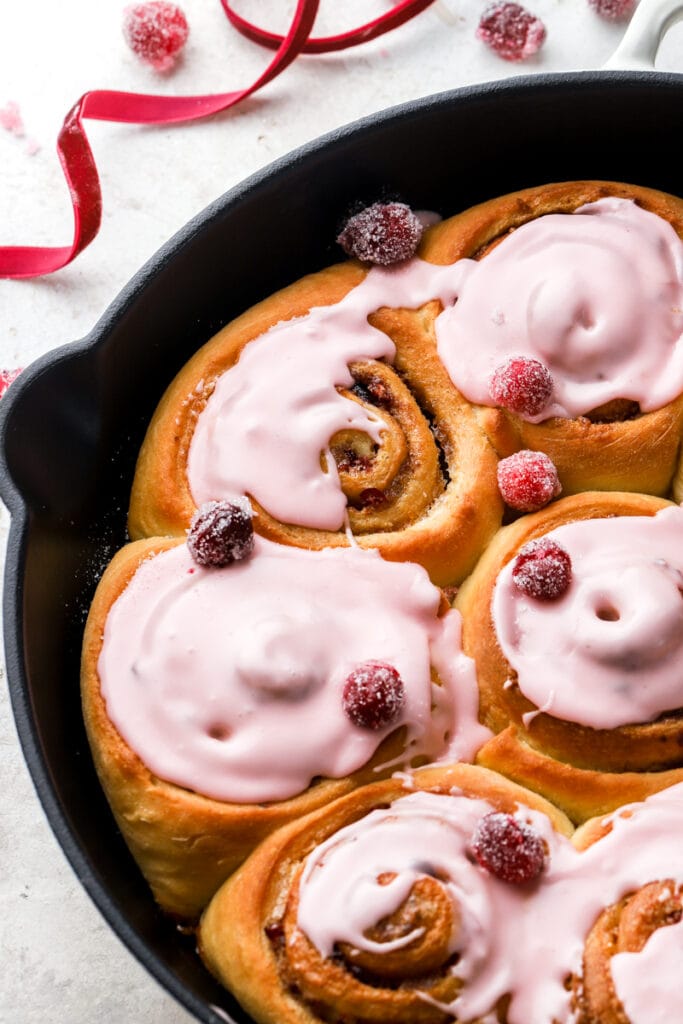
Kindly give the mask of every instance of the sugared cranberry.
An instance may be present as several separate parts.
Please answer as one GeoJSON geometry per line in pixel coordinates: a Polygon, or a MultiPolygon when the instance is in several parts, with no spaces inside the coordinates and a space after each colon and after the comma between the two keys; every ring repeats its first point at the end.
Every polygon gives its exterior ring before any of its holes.
{"type": "Polygon", "coordinates": [[[221,567],[246,558],[253,552],[254,538],[251,511],[247,499],[232,501],[215,501],[204,504],[193,517],[187,539],[187,544],[191,555],[198,564],[205,567],[221,567]]]}
{"type": "Polygon", "coordinates": [[[555,600],[562,596],[569,586],[572,576],[571,558],[567,551],[554,541],[546,538],[541,538],[525,544],[516,557],[512,571],[513,581],[517,588],[530,597],[545,601],[555,600]]]}
{"type": "Polygon", "coordinates": [[[536,359],[519,356],[511,358],[496,368],[490,379],[489,386],[490,395],[496,404],[518,414],[533,416],[540,414],[548,405],[553,391],[553,379],[548,369],[536,359]]]}
{"type": "Polygon", "coordinates": [[[358,666],[348,677],[345,683],[342,696],[343,709],[351,721],[356,725],[367,729],[378,730],[396,721],[400,715],[405,701],[405,686],[395,667],[383,663],[370,661],[358,666]]]}
{"type": "Polygon", "coordinates": [[[555,465],[545,453],[528,450],[521,450],[499,462],[497,472],[498,486],[503,499],[509,507],[518,511],[529,512],[537,511],[560,494],[562,489],[555,465]]]}
{"type": "Polygon", "coordinates": [[[382,203],[378,202],[361,211],[350,218],[336,239],[346,254],[363,261],[375,264],[390,265],[407,259],[413,256],[421,240],[423,229],[422,223],[406,204],[399,202],[382,203]]]}
{"type": "Polygon", "coordinates": [[[527,883],[537,878],[543,870],[545,859],[545,850],[542,838],[532,827],[508,814],[500,812],[493,812],[486,815],[480,820],[472,840],[472,851],[480,865],[498,878],[508,883],[519,884],[527,883]]]}
{"type": "Polygon", "coordinates": [[[127,43],[135,54],[161,72],[170,70],[174,65],[188,38],[189,28],[184,12],[176,5],[165,0],[150,0],[127,7],[124,13],[123,32],[127,43]]]}
{"type": "Polygon", "coordinates": [[[0,399],[12,383],[19,375],[21,372],[21,368],[10,370],[0,370],[0,399]]]}
{"type": "Polygon", "coordinates": [[[494,2],[486,8],[477,27],[476,36],[494,51],[499,56],[508,61],[521,61],[537,53],[546,38],[546,30],[543,22],[518,3],[510,2],[494,2]]]}
{"type": "Polygon", "coordinates": [[[589,6],[595,10],[597,14],[608,20],[624,20],[628,18],[632,15],[636,5],[636,0],[588,0],[589,6]]]}

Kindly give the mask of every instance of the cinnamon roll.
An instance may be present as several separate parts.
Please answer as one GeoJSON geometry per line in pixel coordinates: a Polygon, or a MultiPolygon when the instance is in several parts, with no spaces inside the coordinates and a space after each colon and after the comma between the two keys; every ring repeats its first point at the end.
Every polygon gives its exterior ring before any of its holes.
{"type": "Polygon", "coordinates": [[[647,1024],[678,1019],[680,997],[678,980],[683,944],[683,860],[680,853],[683,834],[683,788],[679,785],[641,804],[632,805],[608,819],[592,820],[577,831],[573,842],[582,853],[579,859],[586,904],[596,918],[585,939],[581,968],[573,979],[576,1024],[647,1024]]]}
{"type": "MultiPolygon", "coordinates": [[[[516,1022],[515,994],[519,988],[521,959],[534,954],[523,942],[532,931],[530,909],[552,873],[555,856],[562,857],[572,830],[568,820],[544,800],[481,768],[459,765],[419,770],[407,780],[394,779],[364,787],[270,836],[217,894],[203,915],[198,935],[200,953],[212,972],[230,989],[259,1024],[299,1024],[328,1021],[442,1024],[448,1020],[516,1022]]],[[[567,994],[560,983],[560,1004],[567,994]]]]}
{"type": "Polygon", "coordinates": [[[683,419],[683,202],[679,198],[649,189],[615,182],[581,181],[538,186],[485,202],[434,228],[424,249],[425,259],[447,263],[456,261],[462,277],[456,303],[443,311],[434,324],[439,352],[458,390],[477,406],[479,420],[501,457],[520,449],[543,450],[556,464],[565,495],[593,489],[668,494],[677,464],[683,419]],[[547,376],[542,386],[534,376],[533,369],[547,376]]]}
{"type": "Polygon", "coordinates": [[[429,330],[436,309],[452,299],[450,272],[415,259],[390,269],[375,268],[367,274],[356,264],[339,265],[299,281],[250,310],[208,342],[180,372],[161,401],[141,449],[131,495],[129,528],[132,538],[184,533],[196,508],[207,501],[248,495],[254,509],[255,530],[272,541],[313,549],[350,544],[378,548],[386,559],[421,563],[439,586],[461,581],[501,522],[503,505],[496,485],[497,458],[469,403],[454,388],[436,352],[429,330]]]}
{"type": "Polygon", "coordinates": [[[228,564],[216,564],[215,516],[187,539],[149,539],[132,543],[118,552],[99,584],[87,622],[82,663],[82,691],[85,720],[97,770],[122,832],[162,908],[181,917],[195,918],[221,882],[269,831],[366,782],[444,755],[470,760],[487,733],[477,720],[477,692],[472,663],[459,652],[460,618],[418,565],[385,562],[377,552],[345,547],[312,552],[239,535],[228,564]]]}
{"type": "Polygon", "coordinates": [[[463,646],[477,665],[482,720],[498,735],[480,749],[477,760],[548,796],[578,821],[616,807],[683,778],[683,725],[680,681],[683,670],[683,508],[648,495],[591,492],[563,499],[502,529],[460,591],[456,603],[463,616],[463,646]]]}

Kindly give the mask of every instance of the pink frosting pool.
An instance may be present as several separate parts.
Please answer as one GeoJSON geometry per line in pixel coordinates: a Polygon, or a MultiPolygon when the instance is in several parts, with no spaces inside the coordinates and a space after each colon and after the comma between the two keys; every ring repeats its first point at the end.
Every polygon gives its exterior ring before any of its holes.
{"type": "Polygon", "coordinates": [[[582,521],[562,526],[546,534],[570,553],[573,578],[567,591],[556,601],[540,601],[523,594],[512,581],[512,560],[499,575],[492,601],[493,622],[500,647],[516,674],[520,691],[540,709],[555,717],[599,729],[651,721],[664,712],[683,707],[683,508],[671,505],[652,517],[628,516],[582,521]]]}
{"type": "Polygon", "coordinates": [[[477,721],[478,696],[472,662],[461,653],[459,613],[438,616],[441,594],[419,565],[385,562],[378,553],[351,547],[314,552],[281,546],[257,537],[253,557],[222,569],[200,569],[183,544],[145,560],[108,615],[98,669],[109,718],[129,745],[157,776],[210,797],[239,802],[281,800],[303,791],[316,776],[343,777],[367,763],[385,736],[402,724],[408,729],[408,759],[420,753],[432,759],[452,750],[452,757],[470,758],[488,733],[477,721]],[[405,685],[405,701],[400,718],[381,729],[354,726],[342,708],[342,692],[349,673],[370,660],[395,667],[405,685]],[[432,683],[431,665],[437,669],[443,686],[432,683]]]}

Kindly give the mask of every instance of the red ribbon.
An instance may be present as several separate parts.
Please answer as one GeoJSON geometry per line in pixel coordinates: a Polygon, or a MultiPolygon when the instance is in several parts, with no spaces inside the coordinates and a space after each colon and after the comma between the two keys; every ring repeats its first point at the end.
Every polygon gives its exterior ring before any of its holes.
{"type": "Polygon", "coordinates": [[[0,246],[0,278],[31,278],[51,273],[67,265],[96,237],[101,223],[102,195],[96,164],[83,125],[86,118],[111,122],[160,125],[193,121],[225,110],[235,105],[268,83],[288,67],[300,53],[321,53],[350,47],[375,38],[399,26],[428,7],[435,0],[403,0],[390,11],[371,22],[343,34],[325,38],[309,38],[321,0],[299,0],[292,22],[285,37],[272,34],[242,19],[232,8],[229,0],[220,0],[226,15],[235,28],[251,40],[276,51],[274,58],[260,77],[249,88],[216,95],[177,97],[138,94],[108,90],[96,90],[85,93],[67,115],[57,140],[58,154],[70,192],[74,217],[74,235],[71,245],[62,247],[0,246]]]}

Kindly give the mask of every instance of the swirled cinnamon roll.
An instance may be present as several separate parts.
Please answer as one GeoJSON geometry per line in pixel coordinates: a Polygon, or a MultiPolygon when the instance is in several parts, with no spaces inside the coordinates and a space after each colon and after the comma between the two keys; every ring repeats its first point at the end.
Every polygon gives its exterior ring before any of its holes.
{"type": "Polygon", "coordinates": [[[479,752],[479,762],[504,772],[555,800],[578,821],[677,781],[682,775],[683,571],[683,508],[650,496],[593,492],[564,499],[501,530],[458,595],[457,604],[464,617],[464,648],[477,664],[483,721],[499,735],[479,752]]]}
{"type": "Polygon", "coordinates": [[[248,549],[240,536],[236,562],[212,565],[216,536],[192,531],[187,545],[178,539],[153,539],[132,543],[119,552],[101,579],[87,622],[82,665],[82,690],[85,721],[98,773],[123,834],[162,908],[186,918],[196,917],[217,887],[267,833],[369,780],[445,755],[471,760],[487,732],[478,722],[476,684],[471,662],[459,652],[460,619],[420,566],[385,562],[377,552],[344,547],[314,553],[256,538],[248,549]]]}
{"type": "Polygon", "coordinates": [[[496,487],[496,457],[470,406],[453,386],[422,323],[433,321],[433,310],[452,298],[451,272],[414,259],[391,269],[375,268],[367,275],[353,263],[337,266],[302,280],[258,305],[216,335],[182,370],[161,401],[141,450],[131,498],[129,526],[132,537],[184,533],[196,508],[207,501],[248,495],[254,508],[256,532],[274,541],[314,549],[354,543],[379,549],[385,558],[421,563],[440,586],[462,580],[502,520],[502,503],[496,487]]]}
{"type": "Polygon", "coordinates": [[[458,390],[477,406],[480,420],[497,451],[504,456],[518,449],[540,450],[549,455],[557,467],[564,494],[594,489],[641,491],[662,496],[668,493],[677,464],[683,419],[683,202],[678,198],[649,189],[615,182],[581,181],[539,186],[495,199],[470,209],[434,229],[424,250],[426,258],[441,262],[457,261],[463,275],[456,302],[437,318],[435,328],[439,352],[458,390]]]}
{"type": "Polygon", "coordinates": [[[610,818],[590,821],[575,833],[574,843],[582,852],[579,863],[583,881],[584,900],[590,908],[600,907],[585,941],[581,966],[574,979],[576,1021],[580,1024],[645,1024],[678,1019],[680,998],[679,975],[683,943],[683,861],[680,854],[683,835],[683,788],[679,785],[641,804],[632,805],[610,818]]]}
{"type": "MultiPolygon", "coordinates": [[[[198,947],[211,970],[227,985],[260,1024],[332,1021],[442,1024],[447,1021],[514,1021],[509,1009],[520,980],[516,974],[525,937],[525,914],[544,885],[555,859],[571,848],[566,838],[572,827],[554,807],[494,773],[464,765],[419,770],[406,785],[396,779],[368,786],[270,837],[216,896],[202,918],[198,947]]],[[[560,1003],[566,994],[560,982],[560,1003]]]]}

